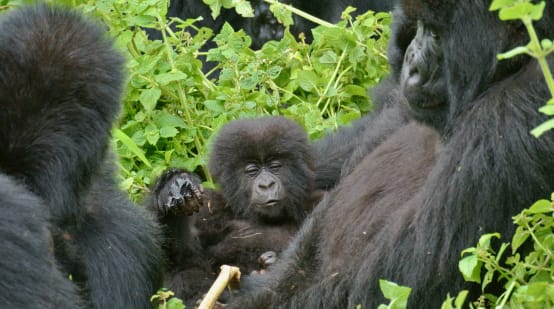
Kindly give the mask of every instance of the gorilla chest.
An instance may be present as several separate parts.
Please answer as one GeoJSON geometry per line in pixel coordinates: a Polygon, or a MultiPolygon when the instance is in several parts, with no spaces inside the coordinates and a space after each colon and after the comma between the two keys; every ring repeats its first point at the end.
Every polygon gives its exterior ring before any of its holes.
{"type": "Polygon", "coordinates": [[[399,129],[389,140],[378,147],[361,161],[352,173],[343,178],[335,190],[334,196],[323,215],[323,233],[330,234],[324,238],[319,249],[326,269],[334,272],[342,266],[351,263],[368,247],[372,246],[372,241],[380,241],[374,237],[377,232],[395,220],[396,213],[406,207],[408,201],[415,197],[422,187],[434,163],[439,139],[434,130],[417,125],[411,124],[399,129]]]}

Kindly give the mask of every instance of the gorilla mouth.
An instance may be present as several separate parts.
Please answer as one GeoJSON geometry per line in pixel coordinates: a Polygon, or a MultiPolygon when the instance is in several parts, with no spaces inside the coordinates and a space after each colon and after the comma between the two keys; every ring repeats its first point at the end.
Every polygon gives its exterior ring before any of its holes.
{"type": "Polygon", "coordinates": [[[266,208],[273,207],[279,204],[279,200],[269,200],[269,201],[262,203],[260,203],[256,204],[256,207],[262,208],[266,208]]]}
{"type": "Polygon", "coordinates": [[[408,101],[409,105],[413,108],[420,109],[437,109],[441,108],[441,107],[446,104],[442,101],[438,100],[424,100],[426,101],[421,100],[409,101],[411,100],[408,101]]]}

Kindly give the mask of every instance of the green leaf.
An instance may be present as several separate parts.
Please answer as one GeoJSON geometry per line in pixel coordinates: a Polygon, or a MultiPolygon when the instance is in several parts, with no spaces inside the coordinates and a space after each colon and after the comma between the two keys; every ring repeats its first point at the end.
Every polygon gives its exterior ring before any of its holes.
{"type": "Polygon", "coordinates": [[[187,78],[187,74],[183,73],[185,72],[180,71],[176,70],[178,71],[167,72],[169,73],[163,73],[155,76],[155,80],[160,84],[162,85],[166,85],[174,81],[182,80],[187,78]]]}
{"type": "Polygon", "coordinates": [[[550,100],[547,104],[539,108],[539,111],[544,114],[549,116],[553,116],[554,114],[554,100],[552,99],[550,99],[550,100]]]}
{"type": "Polygon", "coordinates": [[[409,296],[411,292],[411,288],[398,285],[398,284],[386,280],[380,279],[379,282],[380,288],[383,294],[386,299],[391,300],[388,308],[395,309],[402,309],[406,308],[409,296]]]}
{"type": "Polygon", "coordinates": [[[159,132],[159,135],[164,138],[174,137],[178,134],[178,130],[175,128],[171,126],[165,126],[161,128],[159,132]]]}
{"type": "Polygon", "coordinates": [[[244,17],[254,17],[254,11],[249,1],[241,0],[236,3],[235,9],[238,14],[244,17]]]}
{"type": "Polygon", "coordinates": [[[537,127],[532,130],[531,133],[531,134],[537,138],[539,137],[546,132],[554,128],[554,119],[550,119],[545,122],[541,124],[537,127]]]}
{"type": "Polygon", "coordinates": [[[145,129],[145,135],[148,142],[152,145],[156,145],[158,140],[159,140],[159,131],[157,127],[153,124],[149,124],[145,129]]]}
{"type": "Polygon", "coordinates": [[[492,11],[493,11],[508,7],[514,4],[515,2],[515,0],[494,0],[491,4],[489,10],[492,11]]]}
{"type": "Polygon", "coordinates": [[[480,247],[482,249],[490,249],[490,243],[492,238],[494,237],[500,239],[501,235],[498,233],[489,233],[481,236],[478,242],[478,247],[480,247]]]}
{"type": "Polygon", "coordinates": [[[527,212],[531,214],[548,213],[554,210],[552,206],[552,202],[548,200],[544,199],[541,199],[533,204],[527,211],[527,212]]]}
{"type": "Polygon", "coordinates": [[[455,308],[463,308],[465,301],[469,292],[468,290],[463,290],[461,291],[460,291],[456,298],[455,303],[455,308]]]}
{"type": "Polygon", "coordinates": [[[154,121],[157,127],[172,126],[172,127],[181,128],[187,128],[187,126],[183,120],[183,119],[177,116],[178,115],[171,114],[166,111],[160,111],[158,114],[157,112],[154,118],[154,121]]]}
{"type": "Polygon", "coordinates": [[[524,20],[527,16],[533,20],[539,20],[542,16],[545,5],[544,1],[537,4],[533,4],[529,2],[518,2],[510,6],[501,9],[499,13],[500,19],[505,21],[508,20],[515,20],[519,19],[524,20]]]}
{"type": "Polygon", "coordinates": [[[225,103],[219,100],[207,100],[203,102],[205,103],[204,104],[207,109],[218,113],[224,113],[225,111],[224,104],[225,103]]]}
{"type": "Polygon", "coordinates": [[[152,89],[147,89],[142,91],[139,99],[142,105],[147,112],[154,110],[158,101],[161,96],[161,90],[158,88],[150,88],[152,89]]]}
{"type": "Polygon", "coordinates": [[[271,79],[276,79],[280,74],[282,70],[282,68],[283,67],[275,65],[277,66],[273,66],[268,69],[268,74],[271,79]]]}
{"type": "Polygon", "coordinates": [[[131,138],[122,131],[118,129],[114,129],[113,133],[116,140],[121,142],[124,145],[134,154],[146,165],[151,168],[152,167],[149,161],[146,157],[143,151],[133,142],[131,138]]]}
{"type": "Polygon", "coordinates": [[[337,63],[338,59],[337,54],[331,51],[326,51],[319,59],[321,63],[328,64],[333,64],[337,63]]]}
{"type": "Polygon", "coordinates": [[[287,9],[280,3],[272,3],[269,8],[270,10],[278,21],[285,26],[289,26],[294,24],[294,20],[292,16],[292,12],[287,9]]]}
{"type": "Polygon", "coordinates": [[[166,305],[166,308],[169,309],[184,309],[185,307],[185,306],[182,300],[178,298],[174,297],[173,297],[169,299],[166,305]]]}
{"type": "Polygon", "coordinates": [[[353,96],[368,97],[368,90],[363,87],[357,86],[359,85],[350,84],[343,87],[344,95],[353,96]]]}
{"type": "Polygon", "coordinates": [[[481,271],[482,262],[479,261],[477,255],[470,255],[465,257],[459,261],[459,269],[463,276],[465,281],[480,283],[481,281],[480,275],[481,271]]]}
{"type": "Polygon", "coordinates": [[[300,87],[306,91],[311,91],[316,87],[318,79],[318,77],[313,71],[309,70],[302,70],[297,72],[297,81],[300,87]]]}

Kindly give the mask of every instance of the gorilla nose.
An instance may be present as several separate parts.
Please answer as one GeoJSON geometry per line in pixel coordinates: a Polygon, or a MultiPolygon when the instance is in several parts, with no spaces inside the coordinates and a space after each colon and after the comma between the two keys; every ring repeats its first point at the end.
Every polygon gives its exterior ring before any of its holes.
{"type": "Polygon", "coordinates": [[[402,69],[401,74],[401,83],[404,88],[411,88],[420,86],[425,82],[421,73],[421,71],[416,65],[408,63],[405,63],[402,69]]]}
{"type": "Polygon", "coordinates": [[[422,84],[422,77],[418,69],[414,67],[415,68],[410,68],[407,76],[404,80],[404,87],[416,87],[422,84]]]}
{"type": "Polygon", "coordinates": [[[260,189],[266,190],[271,188],[275,185],[275,181],[268,181],[270,182],[259,183],[258,188],[259,186],[259,190],[260,189]]]}

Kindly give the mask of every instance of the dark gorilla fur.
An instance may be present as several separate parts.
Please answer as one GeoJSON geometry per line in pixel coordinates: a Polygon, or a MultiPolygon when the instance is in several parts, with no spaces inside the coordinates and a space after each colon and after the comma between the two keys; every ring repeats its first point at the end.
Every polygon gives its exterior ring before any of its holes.
{"type": "MultiPolygon", "coordinates": [[[[332,189],[317,206],[279,261],[263,276],[252,277],[243,282],[242,293],[229,304],[229,308],[354,308],[359,304],[364,308],[375,308],[384,301],[379,288],[379,279],[390,280],[412,288],[409,308],[439,308],[448,293],[453,296],[462,289],[470,289],[472,301],[480,291],[479,286],[464,281],[457,268],[461,250],[475,244],[481,234],[498,231],[506,241],[513,233],[512,216],[539,198],[548,197],[554,185],[554,135],[550,132],[537,141],[528,132],[546,119],[536,111],[550,97],[537,62],[525,55],[499,62],[496,57],[498,53],[528,42],[525,28],[517,23],[506,23],[499,20],[495,12],[489,12],[490,1],[465,1],[405,0],[399,2],[395,15],[389,53],[392,75],[377,88],[374,95],[378,108],[375,113],[317,143],[318,186],[332,189]]],[[[543,19],[535,24],[539,37],[554,37],[554,6],[548,1],[543,19]]]]}
{"type": "Polygon", "coordinates": [[[0,142],[0,205],[1,209],[0,230],[3,256],[0,263],[0,302],[3,306],[16,308],[150,308],[149,298],[161,284],[161,252],[156,237],[157,231],[155,223],[147,219],[147,214],[130,203],[123,192],[119,191],[113,175],[112,160],[107,151],[110,130],[119,110],[123,80],[122,59],[97,25],[66,9],[33,6],[8,12],[0,18],[0,142]]]}
{"type": "Polygon", "coordinates": [[[268,251],[280,252],[288,243],[311,208],[319,199],[319,193],[313,189],[314,181],[312,150],[304,130],[296,123],[283,117],[265,117],[233,121],[223,127],[214,142],[209,161],[210,172],[221,188],[217,191],[209,190],[203,192],[197,176],[182,170],[170,170],[164,173],[153,189],[154,193],[149,203],[149,209],[156,214],[164,230],[166,242],[166,252],[170,262],[167,286],[187,302],[187,306],[192,306],[197,299],[207,292],[222,264],[239,266],[243,275],[259,269],[258,257],[268,251]],[[268,204],[257,205],[252,191],[262,189],[262,199],[267,189],[280,187],[276,195],[269,195],[268,204]],[[267,180],[274,181],[269,187],[267,180]],[[199,209],[198,214],[190,215],[199,209]]]}

